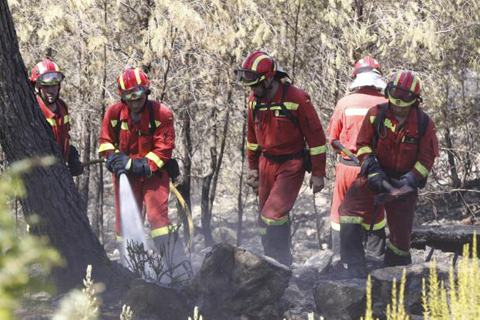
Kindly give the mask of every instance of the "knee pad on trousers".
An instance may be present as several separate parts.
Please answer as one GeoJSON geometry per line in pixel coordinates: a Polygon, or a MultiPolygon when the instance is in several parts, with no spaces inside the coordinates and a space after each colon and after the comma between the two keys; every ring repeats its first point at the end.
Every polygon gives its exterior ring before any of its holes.
{"type": "Polygon", "coordinates": [[[385,228],[382,228],[378,230],[374,230],[370,233],[368,233],[367,238],[366,244],[365,248],[366,252],[374,256],[378,257],[382,256],[385,252],[386,240],[385,228]]]}
{"type": "Polygon", "coordinates": [[[286,224],[278,226],[267,226],[266,241],[265,254],[275,259],[279,262],[285,265],[290,267],[293,261],[293,257],[291,252],[290,243],[290,228],[289,224],[286,224]]]}
{"type": "Polygon", "coordinates": [[[340,230],[340,249],[341,259],[343,263],[355,265],[366,265],[364,246],[363,245],[363,234],[364,230],[362,224],[346,223],[342,223],[340,230]]]}
{"type": "Polygon", "coordinates": [[[384,265],[385,267],[396,266],[401,266],[408,265],[412,263],[411,255],[409,254],[405,256],[397,255],[394,251],[387,247],[384,258],[384,265]]]}

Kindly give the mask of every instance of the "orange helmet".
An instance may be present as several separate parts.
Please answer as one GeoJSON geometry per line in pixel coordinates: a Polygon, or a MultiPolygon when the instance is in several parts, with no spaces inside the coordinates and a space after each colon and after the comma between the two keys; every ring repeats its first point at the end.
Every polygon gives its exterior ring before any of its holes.
{"type": "Polygon", "coordinates": [[[420,89],[420,78],[411,71],[398,71],[397,73],[391,76],[390,80],[387,85],[386,91],[386,95],[390,102],[395,105],[398,106],[406,107],[414,104],[417,100],[421,102],[420,89]]]}
{"type": "Polygon", "coordinates": [[[243,63],[241,68],[237,68],[235,72],[237,76],[237,80],[241,82],[245,86],[253,86],[269,78],[274,77],[279,70],[281,75],[286,75],[284,72],[278,69],[277,63],[275,61],[271,56],[264,52],[260,51],[255,51],[247,57],[243,63]]]}
{"type": "Polygon", "coordinates": [[[362,59],[358,60],[354,66],[351,76],[351,78],[355,78],[357,74],[359,74],[365,72],[375,72],[381,75],[383,74],[381,70],[381,66],[377,61],[377,60],[369,56],[364,56],[362,59]]]}
{"type": "Polygon", "coordinates": [[[37,85],[55,85],[59,84],[64,80],[64,76],[57,64],[45,58],[44,60],[36,64],[32,70],[30,78],[29,78],[31,82],[37,85]]]}
{"type": "Polygon", "coordinates": [[[121,95],[122,99],[129,100],[135,100],[141,97],[145,93],[150,93],[149,88],[149,81],[146,75],[140,68],[130,67],[123,72],[117,79],[118,89],[118,94],[121,95]]]}

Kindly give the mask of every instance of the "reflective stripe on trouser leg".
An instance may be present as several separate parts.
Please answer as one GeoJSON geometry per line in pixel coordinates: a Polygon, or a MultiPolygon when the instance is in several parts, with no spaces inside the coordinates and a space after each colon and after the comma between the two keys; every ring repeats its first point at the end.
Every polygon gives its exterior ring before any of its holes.
{"type": "MultiPolygon", "coordinates": [[[[341,227],[340,230],[340,247],[341,261],[350,265],[366,265],[365,254],[363,246],[363,235],[364,231],[362,225],[361,225],[363,218],[359,217],[349,216],[345,216],[341,215],[340,218],[341,227]]],[[[339,212],[342,214],[342,211],[339,212]]]]}
{"type": "Polygon", "coordinates": [[[394,266],[401,266],[411,264],[412,262],[411,256],[409,252],[402,251],[397,248],[392,244],[388,241],[387,246],[387,247],[384,258],[384,265],[385,267],[394,266]]]}

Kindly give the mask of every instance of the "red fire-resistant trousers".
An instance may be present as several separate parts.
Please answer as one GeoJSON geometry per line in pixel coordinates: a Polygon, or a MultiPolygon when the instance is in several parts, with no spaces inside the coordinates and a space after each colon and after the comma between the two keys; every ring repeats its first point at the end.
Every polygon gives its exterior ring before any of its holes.
{"type": "MultiPolygon", "coordinates": [[[[360,264],[364,262],[364,255],[363,246],[358,244],[358,240],[363,237],[357,233],[361,233],[363,228],[358,228],[354,226],[364,223],[368,219],[370,222],[375,210],[374,201],[375,194],[367,187],[367,178],[361,174],[353,183],[348,190],[343,202],[339,208],[341,229],[340,228],[341,242],[341,248],[342,262],[350,264],[360,264]]],[[[411,234],[417,199],[418,195],[416,191],[399,198],[384,205],[390,232],[389,241],[387,245],[387,251],[385,255],[385,261],[387,265],[402,265],[411,260],[409,252],[411,241],[411,234]]]]}
{"type": "MultiPolygon", "coordinates": [[[[168,214],[169,180],[168,174],[163,170],[162,172],[153,174],[150,178],[128,175],[128,179],[129,181],[140,211],[142,211],[143,204],[145,204],[147,216],[151,226],[152,237],[153,237],[165,234],[169,232],[168,228],[171,224],[168,214]]],[[[121,236],[121,223],[118,180],[113,176],[114,184],[116,216],[115,229],[117,236],[121,236]]]]}
{"type": "Polygon", "coordinates": [[[260,208],[259,225],[262,243],[265,254],[288,266],[292,264],[293,258],[290,247],[290,234],[289,213],[294,205],[303,181],[305,172],[302,159],[294,159],[281,163],[276,163],[261,156],[259,166],[259,204],[260,208]]]}
{"type": "MultiPolygon", "coordinates": [[[[340,232],[339,208],[342,203],[349,188],[357,178],[361,170],[360,166],[354,166],[351,160],[352,165],[347,165],[341,162],[338,162],[335,168],[335,176],[334,189],[330,217],[331,222],[332,244],[332,249],[335,253],[339,253],[340,247],[339,231],[340,232]]],[[[385,224],[383,207],[381,207],[373,229],[376,232],[384,228],[385,224]]],[[[369,250],[376,255],[383,254],[384,248],[374,249],[380,245],[375,242],[379,241],[384,242],[384,239],[377,239],[369,250]]],[[[366,230],[369,229],[371,221],[371,216],[364,217],[363,225],[366,230]]],[[[383,234],[384,230],[377,232],[383,234]]]]}
{"type": "Polygon", "coordinates": [[[268,225],[280,225],[288,222],[288,214],[293,207],[304,179],[305,172],[302,159],[295,159],[287,161],[281,164],[271,161],[261,156],[259,166],[259,202],[262,220],[268,225]]]}

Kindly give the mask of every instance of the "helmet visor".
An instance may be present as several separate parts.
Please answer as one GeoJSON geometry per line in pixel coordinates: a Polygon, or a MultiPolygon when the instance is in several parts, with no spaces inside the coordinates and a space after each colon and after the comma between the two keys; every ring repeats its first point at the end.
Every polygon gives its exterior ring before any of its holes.
{"type": "Polygon", "coordinates": [[[404,88],[393,86],[389,86],[391,87],[387,87],[387,91],[390,102],[394,104],[395,105],[405,107],[412,105],[419,97],[418,95],[411,91],[404,88]]]}
{"type": "Polygon", "coordinates": [[[135,86],[124,91],[121,95],[122,99],[125,100],[136,100],[140,99],[147,91],[149,89],[145,86],[135,86]]]}
{"type": "Polygon", "coordinates": [[[413,101],[417,99],[419,97],[415,93],[409,90],[400,87],[392,86],[388,89],[388,93],[390,97],[394,99],[398,99],[408,103],[413,101]]]}
{"type": "Polygon", "coordinates": [[[236,69],[235,72],[237,77],[237,81],[239,81],[245,86],[252,86],[264,80],[264,77],[265,73],[258,73],[250,70],[242,69],[236,69]]]}
{"type": "Polygon", "coordinates": [[[38,77],[37,82],[39,84],[43,86],[52,86],[60,84],[63,81],[64,77],[62,73],[60,72],[52,71],[54,72],[48,72],[43,74],[38,77]]]}

